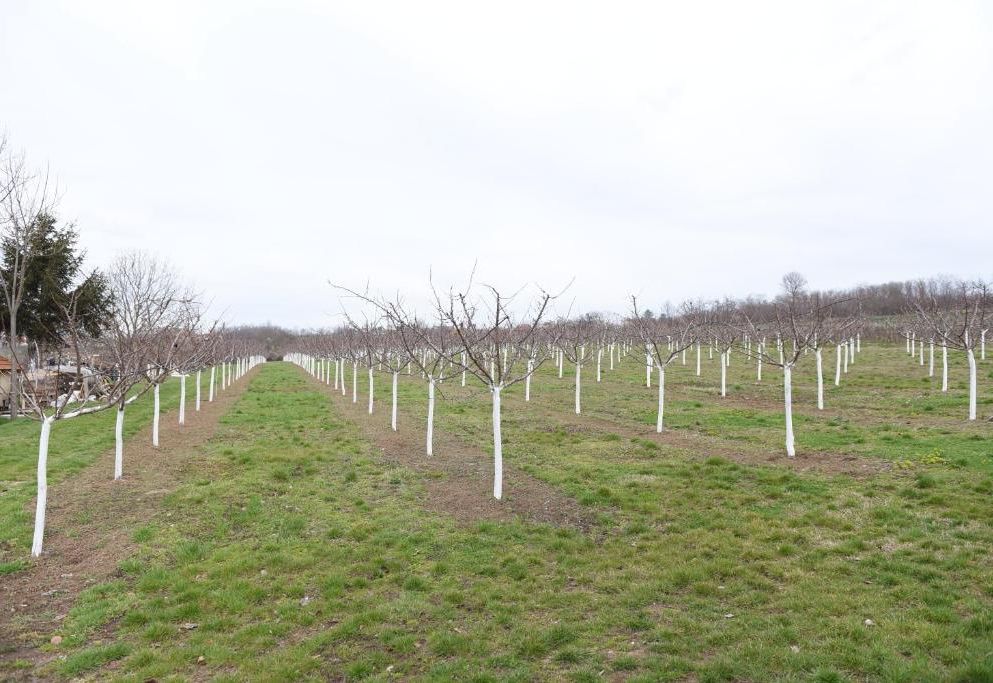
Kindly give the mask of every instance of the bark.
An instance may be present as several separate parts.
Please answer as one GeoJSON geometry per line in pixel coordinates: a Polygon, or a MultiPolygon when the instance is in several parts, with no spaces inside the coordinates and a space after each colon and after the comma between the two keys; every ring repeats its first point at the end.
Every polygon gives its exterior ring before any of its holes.
{"type": "Polygon", "coordinates": [[[123,435],[124,415],[125,409],[122,404],[118,409],[116,417],[115,430],[115,456],[114,477],[115,481],[121,479],[123,475],[123,435]]]}
{"type": "Polygon", "coordinates": [[[662,433],[664,430],[664,404],[665,382],[665,366],[659,363],[658,407],[656,429],[657,433],[662,433]]]}
{"type": "Polygon", "coordinates": [[[51,428],[54,422],[54,417],[46,417],[41,423],[37,469],[37,492],[35,522],[31,554],[34,558],[40,556],[42,551],[47,501],[47,463],[51,428]]]}
{"type": "Polygon", "coordinates": [[[397,422],[397,400],[398,378],[399,372],[395,371],[392,374],[392,401],[391,426],[393,431],[398,431],[397,422]]]}
{"type": "Polygon", "coordinates": [[[213,402],[215,393],[216,366],[212,366],[210,370],[209,386],[208,397],[208,402],[213,402]]]}
{"type": "Polygon", "coordinates": [[[358,374],[357,372],[358,364],[356,360],[353,364],[352,387],[352,402],[357,404],[357,392],[358,374]]]}
{"type": "Polygon", "coordinates": [[[152,442],[153,446],[157,448],[159,445],[159,434],[160,412],[160,385],[156,383],[153,389],[153,405],[153,421],[152,442]]]}
{"type": "Polygon", "coordinates": [[[428,456],[433,456],[433,427],[435,407],[435,382],[433,377],[429,377],[428,388],[428,409],[426,439],[426,452],[428,456]]]}
{"type": "Polygon", "coordinates": [[[836,349],[836,365],[835,380],[834,382],[835,386],[839,386],[841,377],[842,351],[841,346],[837,344],[836,349]]]}
{"type": "Polygon", "coordinates": [[[721,375],[721,383],[720,387],[721,393],[721,397],[726,397],[726,381],[727,369],[726,352],[722,351],[720,355],[721,375]]]}
{"type": "Polygon", "coordinates": [[[199,412],[201,408],[201,370],[198,369],[196,373],[196,380],[195,403],[195,411],[199,412]]]}
{"type": "Polygon", "coordinates": [[[823,367],[822,350],[819,346],[815,350],[817,381],[817,406],[819,410],[824,410],[824,404],[823,367]]]}
{"type": "Polygon", "coordinates": [[[698,342],[696,345],[696,376],[701,376],[701,344],[698,342]]]}
{"type": "Polygon", "coordinates": [[[577,415],[581,414],[581,365],[578,361],[575,366],[575,412],[577,415]]]}
{"type": "Polygon", "coordinates": [[[374,402],[374,369],[370,366],[368,370],[369,395],[368,398],[368,414],[373,414],[374,402]]]}
{"type": "Polygon", "coordinates": [[[178,423],[181,425],[185,424],[185,407],[186,385],[186,375],[182,374],[180,377],[180,399],[178,415],[178,423]]]}
{"type": "Polygon", "coordinates": [[[495,386],[491,387],[492,399],[492,415],[494,450],[494,473],[493,496],[498,500],[502,498],[502,474],[503,470],[502,453],[501,412],[501,402],[500,404],[501,387],[495,386]]]}
{"type": "Polygon", "coordinates": [[[795,457],[795,449],[793,425],[792,414],[792,367],[788,364],[783,367],[785,421],[786,431],[785,443],[788,457],[795,457]]]}
{"type": "Polygon", "coordinates": [[[942,391],[943,393],[948,391],[948,351],[947,346],[944,342],[941,344],[942,352],[942,364],[943,368],[942,373],[942,391]]]}
{"type": "Polygon", "coordinates": [[[969,368],[969,421],[977,420],[977,364],[973,348],[967,348],[967,356],[969,368]]]}

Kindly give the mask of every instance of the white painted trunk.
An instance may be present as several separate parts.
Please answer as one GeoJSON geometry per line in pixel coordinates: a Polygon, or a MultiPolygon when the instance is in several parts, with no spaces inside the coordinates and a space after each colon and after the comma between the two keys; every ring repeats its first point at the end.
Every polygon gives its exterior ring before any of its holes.
{"type": "Polygon", "coordinates": [[[398,372],[394,371],[392,374],[392,399],[391,422],[392,431],[398,431],[397,420],[397,415],[398,399],[397,395],[398,389],[398,372]]]}
{"type": "Polygon", "coordinates": [[[924,358],[925,346],[922,340],[919,346],[919,364],[923,367],[925,363],[924,358]]]}
{"type": "Polygon", "coordinates": [[[530,401],[530,397],[531,379],[533,373],[534,365],[534,361],[529,358],[527,368],[527,376],[525,379],[525,401],[528,402],[530,401]]]}
{"type": "Polygon", "coordinates": [[[759,352],[757,355],[757,382],[761,382],[762,378],[762,368],[763,362],[762,355],[762,348],[760,344],[759,348],[759,352]]]}
{"type": "Polygon", "coordinates": [[[835,380],[834,382],[835,386],[839,386],[841,377],[841,364],[842,362],[841,357],[842,351],[840,345],[836,345],[836,365],[835,380]]]}
{"type": "Polygon", "coordinates": [[[786,430],[786,434],[785,443],[788,457],[795,457],[795,448],[792,415],[792,380],[791,382],[792,369],[790,365],[785,365],[783,369],[785,422],[786,430]]]}
{"type": "Polygon", "coordinates": [[[178,422],[181,426],[185,424],[185,408],[186,386],[186,375],[184,374],[180,376],[180,400],[178,414],[178,422]]]}
{"type": "Polygon", "coordinates": [[[160,386],[157,382],[153,389],[153,423],[152,442],[154,447],[159,447],[159,434],[160,412],[160,386]]]}
{"type": "Polygon", "coordinates": [[[374,402],[374,370],[372,366],[368,370],[368,414],[373,414],[374,402]]]}
{"type": "Polygon", "coordinates": [[[848,345],[842,341],[843,370],[843,374],[848,374],[849,354],[848,345]]]}
{"type": "Polygon", "coordinates": [[[650,354],[646,353],[646,387],[650,388],[651,386],[652,363],[652,359],[650,354]]]}
{"type": "Polygon", "coordinates": [[[929,377],[934,377],[935,364],[934,343],[933,338],[929,343],[929,377]]]}
{"type": "Polygon", "coordinates": [[[37,492],[35,520],[31,556],[39,557],[42,551],[47,501],[47,461],[51,428],[55,419],[51,417],[47,417],[41,421],[37,467],[37,492]]]}
{"type": "Polygon", "coordinates": [[[969,421],[977,420],[977,363],[973,348],[967,349],[967,356],[969,368],[969,421]]]}
{"type": "Polygon", "coordinates": [[[597,379],[597,383],[601,383],[601,364],[603,352],[603,348],[599,348],[597,355],[597,365],[596,367],[597,371],[596,375],[597,379]]]}
{"type": "Polygon", "coordinates": [[[581,364],[577,362],[575,366],[575,412],[577,415],[581,414],[581,364]]]}
{"type": "Polygon", "coordinates": [[[726,398],[726,379],[727,371],[726,352],[722,351],[720,356],[721,374],[721,396],[726,398]]]}
{"type": "Polygon", "coordinates": [[[121,479],[123,474],[123,436],[124,414],[124,408],[119,406],[117,411],[115,427],[115,456],[114,477],[115,481],[121,479]]]}
{"type": "Polygon", "coordinates": [[[339,388],[339,360],[336,359],[334,363],[334,381],[333,388],[336,392],[339,388]]]}
{"type": "Polygon", "coordinates": [[[352,402],[357,404],[357,394],[358,372],[357,374],[358,362],[353,362],[352,389],[352,402]]]}
{"type": "Polygon", "coordinates": [[[435,382],[433,377],[429,377],[428,386],[428,411],[427,420],[426,443],[426,452],[428,456],[433,456],[433,429],[435,406],[435,382]]]}
{"type": "Polygon", "coordinates": [[[495,499],[502,499],[502,445],[501,422],[501,412],[500,397],[501,387],[496,386],[491,387],[492,399],[492,416],[494,448],[494,472],[493,495],[495,499]]]}
{"type": "Polygon", "coordinates": [[[201,408],[201,370],[197,369],[196,376],[195,407],[195,412],[199,412],[201,408]]]}
{"type": "Polygon", "coordinates": [[[208,397],[208,402],[213,402],[214,398],[215,390],[216,366],[212,366],[210,370],[209,384],[208,397]]]}
{"type": "Polygon", "coordinates": [[[664,429],[664,404],[665,382],[665,369],[664,365],[660,364],[659,369],[658,405],[656,429],[657,433],[662,433],[664,429]]]}
{"type": "Polygon", "coordinates": [[[941,344],[942,352],[942,392],[948,392],[948,351],[947,346],[944,342],[941,344]]]}
{"type": "Polygon", "coordinates": [[[818,346],[815,350],[817,381],[817,406],[820,411],[824,409],[823,367],[822,349],[818,346]]]}
{"type": "Polygon", "coordinates": [[[698,342],[696,345],[696,376],[701,376],[701,344],[698,342]]]}

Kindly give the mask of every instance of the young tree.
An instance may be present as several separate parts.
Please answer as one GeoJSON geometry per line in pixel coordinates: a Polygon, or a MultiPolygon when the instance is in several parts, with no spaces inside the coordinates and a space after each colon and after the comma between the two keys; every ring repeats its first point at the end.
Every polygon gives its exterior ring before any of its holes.
{"type": "Polygon", "coordinates": [[[825,300],[820,293],[808,293],[805,277],[793,271],[782,278],[782,294],[774,301],[770,311],[771,321],[752,320],[748,315],[741,315],[742,331],[759,338],[762,322],[773,324],[780,341],[776,355],[770,354],[758,347],[752,347],[749,353],[763,355],[767,363],[783,368],[784,412],[786,432],[785,444],[788,457],[796,457],[792,411],[792,371],[806,349],[814,347],[819,354],[817,340],[824,336],[825,322],[831,318],[834,308],[844,301],[839,299],[825,300]]]}
{"type": "Polygon", "coordinates": [[[975,355],[976,345],[993,312],[993,296],[990,283],[980,280],[970,282],[960,280],[936,279],[916,283],[912,289],[910,303],[917,315],[919,323],[941,342],[943,351],[948,347],[966,352],[969,371],[969,391],[968,420],[977,420],[977,363],[975,355]]]}
{"type": "Polygon", "coordinates": [[[688,348],[694,344],[699,344],[699,332],[703,329],[706,322],[701,308],[689,302],[685,303],[678,309],[667,308],[656,318],[643,315],[639,310],[636,297],[631,296],[631,323],[635,328],[640,339],[649,351],[658,370],[658,406],[656,426],[656,433],[664,432],[664,415],[665,373],[669,365],[688,348]]]}
{"type": "Polygon", "coordinates": [[[20,377],[16,368],[23,366],[18,361],[18,341],[22,332],[19,326],[23,305],[31,290],[32,276],[40,234],[46,230],[46,219],[56,203],[55,194],[49,184],[47,172],[37,172],[28,168],[24,156],[9,153],[4,140],[0,140],[0,247],[3,253],[3,263],[0,269],[0,292],[3,302],[4,332],[8,341],[10,358],[14,361],[15,370],[10,376],[10,417],[17,417],[21,404],[20,377]]]}
{"type": "MultiPolygon", "coordinates": [[[[453,332],[456,352],[449,357],[450,361],[463,367],[489,388],[492,401],[492,417],[494,452],[494,473],[493,496],[498,499],[502,498],[503,471],[501,420],[501,394],[504,389],[524,380],[540,366],[542,358],[537,351],[542,342],[539,331],[553,296],[541,290],[531,300],[520,315],[515,315],[517,294],[508,296],[503,294],[495,287],[487,285],[478,290],[471,280],[465,290],[458,292],[451,290],[443,298],[432,285],[438,318],[453,332]],[[495,362],[494,353],[503,355],[499,362],[495,362]]],[[[440,355],[444,353],[444,349],[432,347],[440,355]]]]}

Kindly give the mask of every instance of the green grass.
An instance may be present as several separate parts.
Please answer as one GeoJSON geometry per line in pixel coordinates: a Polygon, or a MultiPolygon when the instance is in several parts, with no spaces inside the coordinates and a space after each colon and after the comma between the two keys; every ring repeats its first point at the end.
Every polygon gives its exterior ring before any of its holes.
{"type": "MultiPolygon", "coordinates": [[[[21,569],[30,550],[34,510],[28,505],[35,497],[39,433],[40,427],[37,421],[25,418],[13,421],[0,417],[0,575],[21,569]]],[[[116,410],[111,410],[58,422],[53,425],[50,439],[48,480],[51,487],[92,463],[100,454],[113,448],[116,410]]],[[[150,392],[126,408],[124,431],[126,439],[150,423],[152,418],[152,397],[150,392]]],[[[179,403],[179,380],[170,378],[160,389],[162,419],[173,419],[179,403]]],[[[191,405],[191,394],[187,393],[188,409],[191,405]]],[[[127,465],[127,453],[125,449],[125,469],[127,465]]],[[[108,471],[108,479],[114,472],[108,471]]]]}
{"type": "MultiPolygon", "coordinates": [[[[621,434],[650,420],[655,391],[643,387],[643,370],[630,358],[599,387],[591,383],[583,404],[590,415],[616,425],[577,432],[561,426],[571,407],[571,380],[544,369],[534,388],[535,406],[524,406],[515,387],[505,404],[506,457],[512,466],[546,480],[587,506],[597,522],[588,533],[540,524],[480,522],[465,526],[420,506],[423,475],[387,464],[302,373],[287,364],[264,365],[178,490],[167,497],[161,514],[132,532],[140,550],[121,564],[120,576],[81,595],[61,631],[66,658],[53,664],[52,674],[150,679],[211,676],[221,680],[384,679],[390,676],[430,680],[597,680],[609,675],[634,680],[993,680],[993,514],[989,425],[964,425],[960,396],[936,396],[893,349],[867,349],[840,389],[829,389],[829,415],[809,410],[810,388],[798,381],[800,450],[838,452],[894,463],[891,471],[862,478],[794,473],[780,467],[747,465],[621,434]]],[[[676,367],[669,376],[672,426],[719,439],[724,446],[778,452],[781,436],[775,373],[760,388],[748,382],[741,358],[732,368],[747,397],[715,398],[713,363],[700,380],[676,367]]],[[[481,388],[445,387],[447,399],[439,402],[438,425],[488,449],[489,410],[481,388]]],[[[404,377],[402,425],[423,418],[424,385],[404,377]]],[[[380,378],[377,412],[388,423],[388,380],[380,378]]]]}

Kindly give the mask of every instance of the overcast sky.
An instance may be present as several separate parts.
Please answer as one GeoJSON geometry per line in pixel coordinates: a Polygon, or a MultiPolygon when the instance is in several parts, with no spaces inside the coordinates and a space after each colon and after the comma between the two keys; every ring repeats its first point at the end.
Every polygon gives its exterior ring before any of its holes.
{"type": "Polygon", "coordinates": [[[982,2],[585,3],[275,2],[64,2],[0,0],[0,130],[36,164],[47,164],[63,189],[60,218],[76,221],[93,265],[106,265],[119,251],[140,248],[166,257],[211,297],[230,322],[271,322],[296,327],[332,324],[339,307],[327,280],[421,297],[431,268],[438,283],[461,282],[478,259],[480,278],[508,288],[535,282],[553,290],[576,278],[567,295],[577,308],[622,311],[631,292],[647,304],[690,297],[774,293],[783,272],[799,269],[815,287],[833,287],[935,274],[993,276],[993,9],[982,2]]]}

